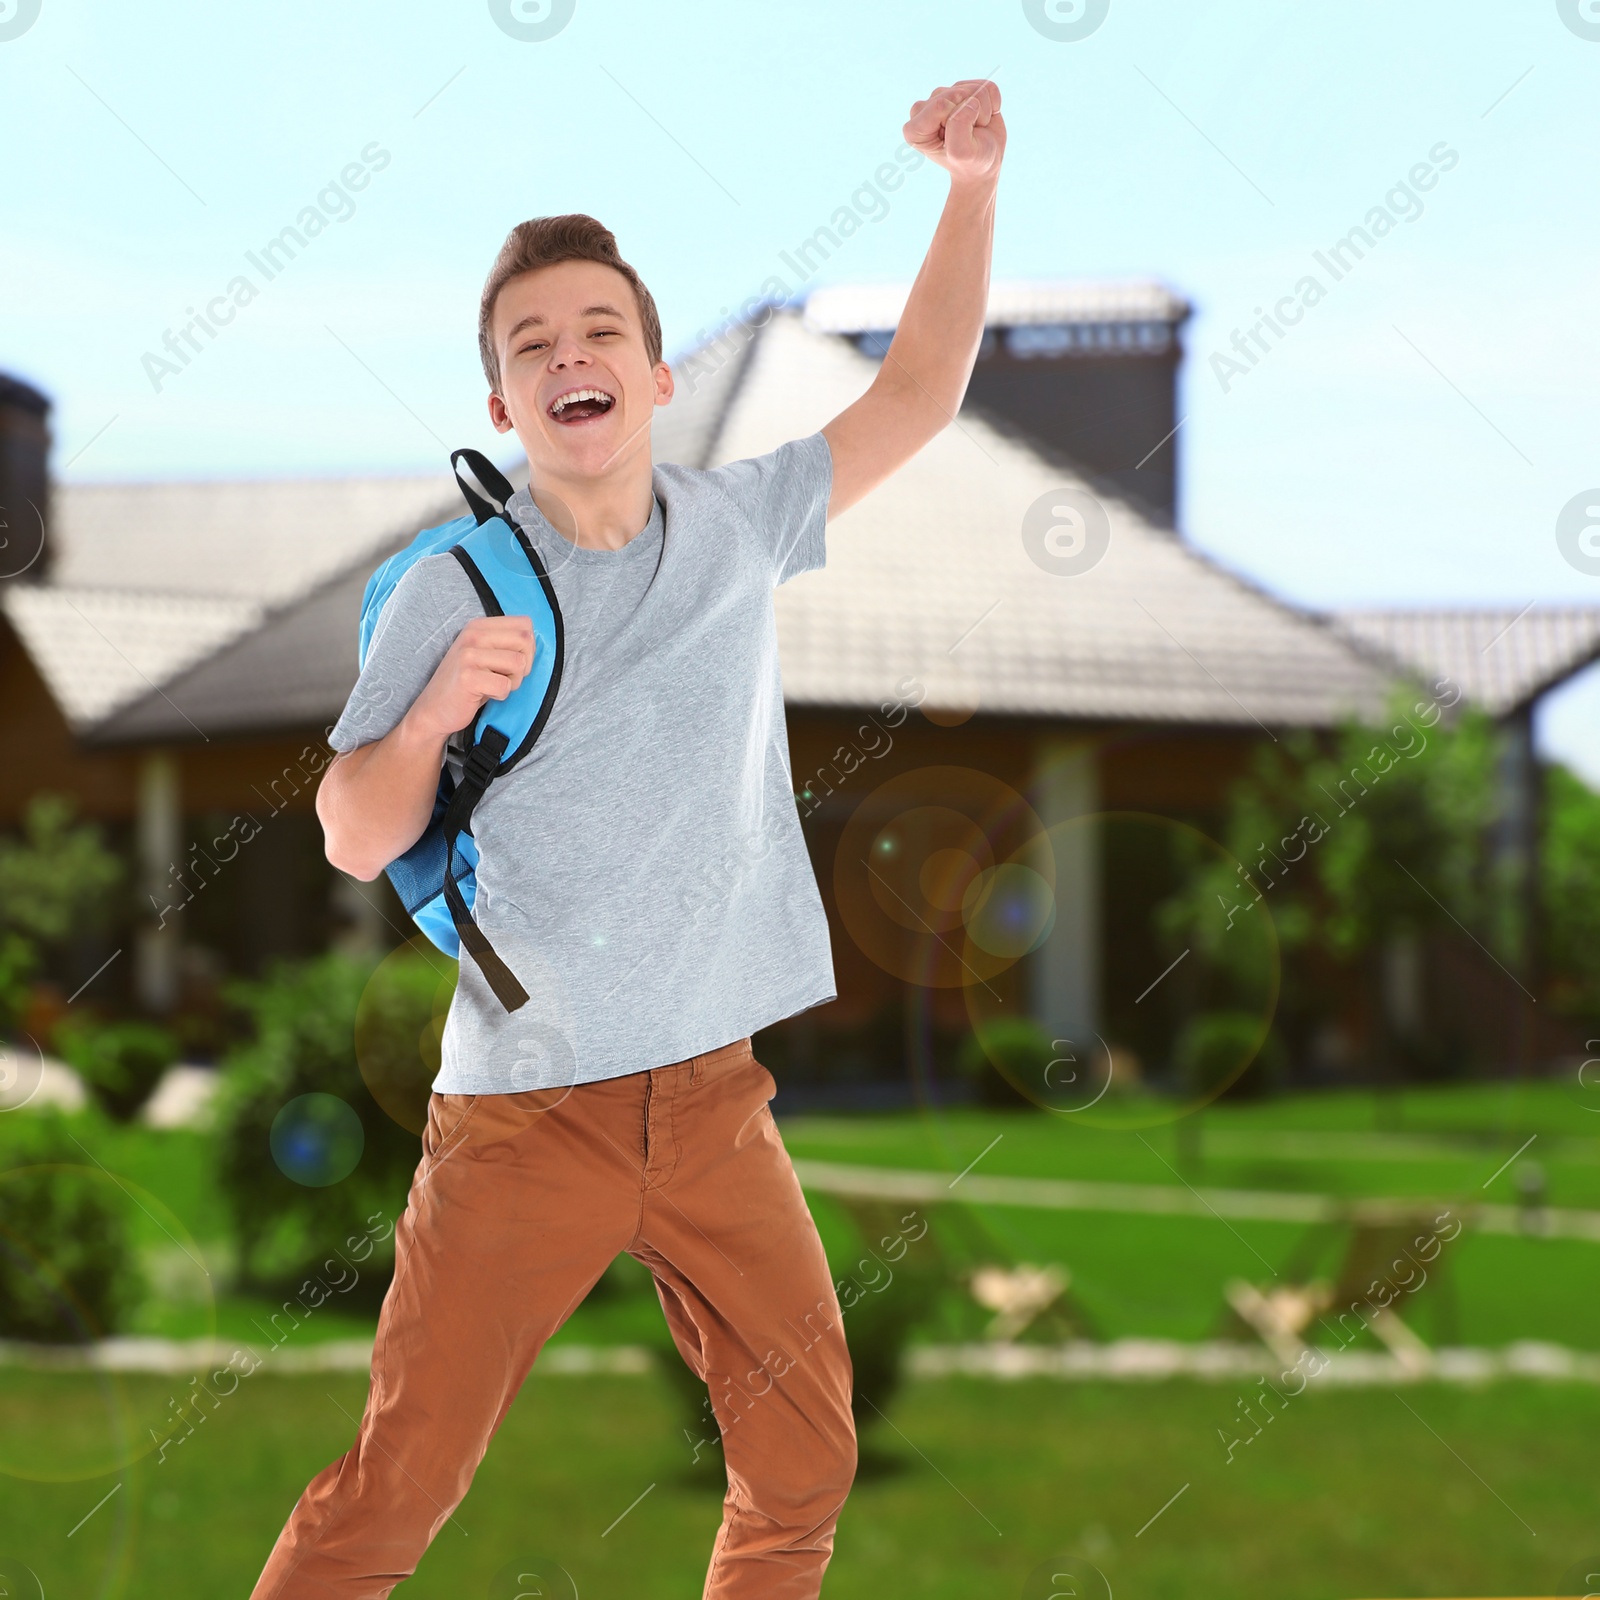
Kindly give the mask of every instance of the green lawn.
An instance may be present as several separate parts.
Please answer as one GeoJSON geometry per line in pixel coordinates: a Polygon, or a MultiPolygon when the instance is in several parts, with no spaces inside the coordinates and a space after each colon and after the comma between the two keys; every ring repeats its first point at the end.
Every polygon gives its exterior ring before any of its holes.
{"type": "Polygon", "coordinates": [[[1531,1136],[1534,1140],[1522,1159],[1538,1163],[1545,1171],[1549,1204],[1600,1209],[1600,1116],[1585,1110],[1556,1083],[1415,1089],[1377,1105],[1369,1092],[1341,1092],[1214,1105],[1188,1120],[1201,1160],[1187,1161],[1176,1125],[1115,1132],[1067,1116],[970,1110],[783,1119],[784,1136],[793,1154],[868,1164],[962,1170],[1002,1134],[977,1169],[986,1173],[1170,1184],[1178,1181],[1174,1168],[1198,1184],[1348,1195],[1466,1196],[1482,1201],[1514,1202],[1514,1169],[1495,1172],[1531,1136]]]}
{"type": "MultiPolygon", "coordinates": [[[[1442,1203],[1515,1200],[1515,1166],[1496,1172],[1531,1137],[1522,1161],[1540,1162],[1550,1204],[1600,1209],[1600,1119],[1554,1083],[1417,1088],[1378,1103],[1366,1092],[1324,1093],[1210,1107],[1198,1120],[1198,1137],[1186,1150],[1171,1125],[1128,1133],[1088,1127],[1071,1117],[981,1110],[782,1118],[779,1124],[792,1155],[862,1164],[959,1172],[976,1160],[980,1173],[1373,1196],[1433,1197],[1442,1203]]],[[[982,1222],[1019,1258],[1066,1265],[1079,1298],[1103,1336],[1208,1337],[1217,1326],[1223,1282],[1236,1275],[1263,1281],[1304,1247],[1319,1244],[1301,1225],[982,1206],[982,1222]]],[[[1591,1311],[1600,1282],[1600,1245],[1565,1240],[1468,1234],[1450,1247],[1441,1292],[1428,1288],[1410,1313],[1425,1339],[1480,1346],[1531,1338],[1600,1349],[1600,1322],[1591,1311]]],[[[208,1138],[196,1132],[119,1128],[89,1115],[74,1120],[75,1133],[98,1161],[159,1197],[194,1238],[217,1273],[216,1328],[223,1337],[258,1340],[270,1304],[227,1291],[226,1207],[210,1175],[208,1138]]],[[[560,1337],[564,1342],[628,1342],[648,1336],[661,1322],[652,1296],[624,1293],[581,1306],[560,1337]]],[[[191,1298],[172,1297],[149,1309],[141,1330],[183,1337],[207,1331],[209,1310],[191,1298]]],[[[858,1244],[837,1202],[817,1194],[812,1206],[833,1259],[852,1260],[858,1244]]],[[[371,1316],[351,1316],[331,1301],[295,1339],[349,1337],[371,1330],[371,1316]]],[[[922,1337],[969,1337],[982,1320],[953,1297],[922,1337]]],[[[150,1251],[172,1257],[175,1247],[152,1223],[136,1217],[150,1251]]],[[[1341,1238],[1332,1232],[1320,1242],[1323,1268],[1331,1269],[1341,1238]]],[[[0,1118],[0,1167],[17,1121],[0,1118]]]]}
{"type": "MultiPolygon", "coordinates": [[[[825,1591],[831,1600],[1010,1600],[1037,1563],[1068,1552],[1094,1560],[1119,1596],[1183,1595],[1186,1600],[1331,1600],[1335,1597],[1550,1593],[1567,1567],[1600,1551],[1593,1476],[1600,1393],[1511,1382],[1477,1393],[1431,1388],[1305,1394],[1229,1464],[1217,1433],[1237,1412],[1234,1388],[1180,1383],[1147,1386],[913,1383],[894,1408],[894,1425],[864,1447],[865,1467],[843,1518],[825,1591]]],[[[675,1406],[659,1378],[547,1378],[530,1380],[491,1447],[471,1492],[424,1560],[406,1596],[488,1599],[490,1577],[509,1561],[543,1554],[568,1568],[584,1600],[685,1600],[698,1593],[720,1508],[717,1490],[687,1481],[675,1406]]],[[[59,1486],[11,1480],[0,1502],[0,1551],[33,1567],[49,1596],[244,1596],[303,1483],[349,1445],[365,1395],[365,1379],[253,1376],[164,1464],[147,1459],[129,1474],[59,1486]],[[124,1486],[69,1539],[67,1534],[119,1480],[124,1486]],[[99,1588],[107,1564],[124,1571],[124,1587],[99,1588]]],[[[0,1375],[0,1415],[23,1434],[99,1408],[87,1378],[45,1386],[0,1375]]],[[[169,1381],[139,1379],[161,1397],[169,1381]]]]}
{"type": "MultiPolygon", "coordinates": [[[[1600,1553],[1594,1441],[1600,1434],[1600,1391],[1511,1381],[1477,1392],[1433,1386],[1304,1394],[1229,1465],[1218,1428],[1237,1438],[1241,1386],[950,1382],[909,1383],[867,1448],[826,1590],[831,1599],[1017,1597],[1035,1565],[1060,1553],[1093,1559],[1120,1595],[1308,1597],[1549,1593],[1568,1566],[1600,1553]]],[[[188,1389],[179,1377],[45,1376],[0,1369],[0,1554],[37,1570],[48,1596],[244,1595],[303,1483],[347,1446],[365,1397],[365,1376],[251,1376],[183,1446],[119,1472],[118,1415],[136,1438],[188,1389]],[[75,1482],[42,1480],[76,1461],[75,1482]]],[[[1211,1107],[1190,1140],[1169,1126],[1117,1133],[1042,1114],[994,1112],[781,1118],[782,1134],[795,1157],[990,1174],[1508,1203],[1516,1198],[1514,1152],[1543,1166],[1551,1204],[1600,1208],[1600,1131],[1557,1085],[1422,1089],[1376,1104],[1370,1094],[1331,1094],[1211,1107]]],[[[534,1374],[491,1450],[470,1495],[405,1594],[488,1598],[490,1575],[527,1555],[551,1556],[572,1571],[583,1597],[697,1595],[719,1511],[717,1491],[688,1479],[679,1405],[663,1380],[534,1374]]],[[[1265,1279],[1311,1241],[1301,1225],[983,1206],[981,1221],[1017,1258],[1062,1263],[1101,1334],[1203,1338],[1214,1332],[1227,1278],[1265,1279]]],[[[1600,1244],[1469,1233],[1448,1247],[1447,1292],[1419,1295],[1407,1314],[1424,1338],[1491,1346],[1531,1337],[1596,1349],[1600,1244]]],[[[89,1114],[72,1123],[94,1161],[150,1191],[199,1244],[222,1286],[214,1309],[219,1333],[256,1342],[269,1306],[227,1289],[226,1215],[202,1134],[113,1128],[89,1114]]],[[[663,1322],[644,1272],[625,1262],[558,1336],[563,1343],[659,1341],[663,1322]]],[[[952,1290],[918,1338],[973,1338],[986,1316],[952,1290]]],[[[843,1273],[859,1249],[842,1207],[821,1193],[812,1202],[829,1252],[843,1273]]],[[[146,1331],[204,1332],[208,1308],[173,1294],[145,1316],[146,1331]]],[[[294,1336],[295,1343],[369,1332],[372,1322],[327,1305],[294,1336]]],[[[155,1218],[135,1221],[151,1262],[175,1261],[179,1248],[155,1218]]],[[[0,1169],[11,1162],[19,1120],[0,1117],[0,1169]]]]}
{"type": "MultiPolygon", "coordinates": [[[[1413,1090],[1377,1107],[1367,1093],[1306,1095],[1206,1109],[1188,1153],[1173,1126],[1127,1132],[1087,1127],[1069,1117],[981,1111],[787,1119],[781,1129],[792,1155],[854,1164],[960,1172],[976,1159],[983,1174],[1318,1193],[1347,1197],[1419,1197],[1451,1204],[1514,1203],[1516,1166],[1506,1161],[1532,1136],[1519,1164],[1536,1160],[1544,1171],[1550,1205],[1600,1209],[1600,1126],[1560,1086],[1542,1083],[1413,1090]]],[[[1021,1258],[1069,1266],[1076,1292],[1106,1337],[1138,1335],[1198,1340],[1214,1332],[1226,1278],[1264,1280],[1308,1244],[1320,1249],[1319,1266],[1331,1274],[1343,1236],[1333,1231],[1310,1239],[1305,1225],[984,1206],[978,1209],[987,1225],[1021,1258]]],[[[1410,1313],[1424,1338],[1483,1346],[1531,1338],[1600,1349],[1600,1320],[1592,1314],[1600,1283],[1600,1243],[1469,1233],[1449,1247],[1443,1291],[1427,1290],[1410,1313]]],[[[818,1195],[812,1204],[831,1246],[848,1249],[849,1237],[834,1201],[818,1195]]]]}

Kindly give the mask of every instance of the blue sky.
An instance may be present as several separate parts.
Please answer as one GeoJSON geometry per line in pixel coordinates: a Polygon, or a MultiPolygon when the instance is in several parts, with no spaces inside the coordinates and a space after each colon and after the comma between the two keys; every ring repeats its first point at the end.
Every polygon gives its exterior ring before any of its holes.
{"type": "MultiPolygon", "coordinates": [[[[131,7],[41,0],[32,26],[0,44],[0,130],[8,155],[0,255],[0,363],[54,397],[57,470],[68,481],[428,471],[458,443],[505,451],[487,424],[473,333],[477,292],[507,227],[526,215],[584,209],[607,221],[656,294],[673,352],[749,294],[895,150],[910,103],[938,82],[993,73],[1004,92],[1010,142],[998,213],[996,276],[1157,276],[1193,301],[1183,398],[1181,525],[1198,546],[1279,594],[1309,604],[1597,602],[1600,582],[1562,560],[1553,531],[1560,507],[1600,481],[1593,378],[1600,336],[1593,310],[1600,230],[1591,181],[1600,94],[1600,8],[1592,0],[1284,6],[1274,0],[1111,0],[1101,26],[1073,43],[1044,37],[1020,0],[649,6],[641,0],[577,0],[565,27],[541,42],[515,40],[480,3],[131,7]],[[1257,368],[1223,390],[1209,357],[1282,296],[1441,141],[1460,159],[1257,368]],[[157,393],[142,362],[195,306],[210,302],[352,162],[364,166],[352,205],[157,393]]],[[[942,199],[943,175],[925,165],[815,281],[907,279],[916,269],[942,199]]],[[[1583,680],[1550,706],[1544,746],[1600,778],[1600,683],[1583,680]]],[[[498,0],[501,15],[538,18],[542,5],[498,0]]]]}

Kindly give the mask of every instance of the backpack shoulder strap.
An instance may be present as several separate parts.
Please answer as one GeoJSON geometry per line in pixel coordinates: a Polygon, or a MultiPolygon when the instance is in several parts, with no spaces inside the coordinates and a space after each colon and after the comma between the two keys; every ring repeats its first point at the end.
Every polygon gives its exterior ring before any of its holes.
{"type": "Polygon", "coordinates": [[[493,777],[507,740],[500,729],[486,728],[466,759],[462,777],[445,810],[441,823],[446,850],[443,892],[460,944],[471,954],[497,998],[509,1013],[518,1009],[529,999],[526,991],[476,923],[453,874],[456,837],[469,826],[472,813],[493,777]]]}
{"type": "Polygon", "coordinates": [[[505,506],[515,492],[508,479],[483,455],[475,449],[463,448],[451,452],[451,464],[459,487],[477,523],[481,525],[496,516],[503,515],[505,506]],[[461,478],[460,463],[464,460],[479,484],[493,500],[487,498],[461,478]]]}
{"type": "Polygon", "coordinates": [[[477,924],[453,873],[458,835],[472,832],[472,815],[491,783],[518,763],[538,737],[550,713],[561,676],[565,636],[558,602],[543,562],[504,507],[515,492],[509,482],[478,451],[460,450],[451,455],[459,483],[478,525],[450,549],[473,586],[485,615],[526,614],[533,620],[537,643],[533,671],[505,701],[487,701],[474,722],[474,741],[439,823],[445,847],[444,898],[461,947],[473,957],[489,986],[509,1014],[527,1002],[527,992],[477,924]],[[460,478],[459,462],[465,461],[480,486],[501,502],[496,507],[460,478]]]}
{"type": "Polygon", "coordinates": [[[532,622],[536,643],[532,668],[519,687],[503,700],[487,700],[480,710],[474,729],[474,738],[480,740],[487,725],[498,727],[506,736],[506,750],[495,776],[503,776],[526,756],[544,729],[559,689],[565,657],[565,631],[558,598],[546,567],[526,534],[506,515],[498,515],[472,530],[451,552],[475,589],[485,615],[527,616],[532,622]]]}

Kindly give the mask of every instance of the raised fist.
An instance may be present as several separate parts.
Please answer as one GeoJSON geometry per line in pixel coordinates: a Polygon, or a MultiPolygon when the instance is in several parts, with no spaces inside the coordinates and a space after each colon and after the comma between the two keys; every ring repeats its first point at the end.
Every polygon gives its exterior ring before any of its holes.
{"type": "Polygon", "coordinates": [[[1005,127],[1000,112],[1000,90],[991,80],[962,80],[951,86],[935,89],[928,99],[916,102],[903,131],[907,143],[950,172],[953,179],[994,181],[998,176],[1005,145],[1005,127]]]}

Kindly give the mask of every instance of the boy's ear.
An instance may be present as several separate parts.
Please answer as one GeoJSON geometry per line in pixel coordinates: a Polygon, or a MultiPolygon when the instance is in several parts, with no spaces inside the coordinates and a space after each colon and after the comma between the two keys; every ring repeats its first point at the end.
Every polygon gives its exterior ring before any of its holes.
{"type": "Polygon", "coordinates": [[[505,433],[511,430],[513,425],[509,414],[501,397],[491,390],[487,403],[491,421],[497,432],[505,433]]]}
{"type": "Polygon", "coordinates": [[[663,361],[656,364],[653,375],[655,384],[655,405],[665,405],[672,400],[675,390],[671,367],[663,361]]]}

